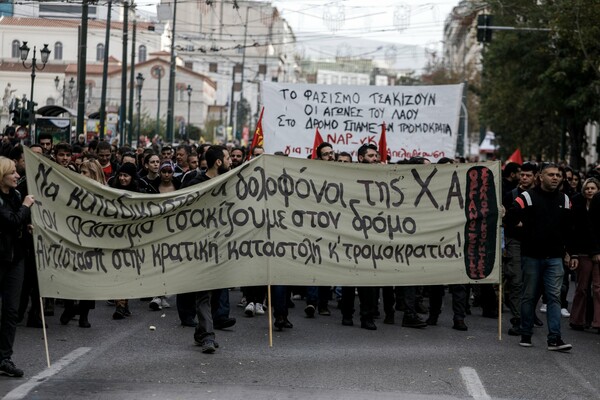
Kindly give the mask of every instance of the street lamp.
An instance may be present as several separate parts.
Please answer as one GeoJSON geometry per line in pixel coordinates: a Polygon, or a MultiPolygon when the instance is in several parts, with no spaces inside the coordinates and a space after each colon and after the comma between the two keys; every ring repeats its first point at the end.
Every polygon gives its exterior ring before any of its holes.
{"type": "Polygon", "coordinates": [[[51,52],[48,48],[48,44],[44,44],[44,46],[40,53],[42,64],[41,68],[37,66],[36,59],[36,46],[34,46],[33,53],[32,61],[30,67],[26,63],[30,49],[27,45],[27,41],[24,41],[22,46],[19,47],[20,53],[20,58],[24,67],[27,69],[31,68],[31,87],[29,105],[29,132],[32,136],[32,129],[35,117],[34,114],[34,101],[33,103],[34,95],[34,83],[36,74],[35,73],[36,70],[43,70],[45,67],[51,52]]]}
{"type": "Polygon", "coordinates": [[[141,119],[141,96],[143,85],[145,79],[142,74],[143,73],[138,73],[136,77],[136,85],[138,97],[137,108],[137,145],[139,146],[140,139],[141,119]]]}
{"type": "Polygon", "coordinates": [[[188,111],[187,116],[188,128],[185,133],[184,140],[184,142],[186,138],[191,125],[190,122],[190,117],[191,101],[191,97],[193,89],[192,89],[191,85],[188,84],[187,89],[186,88],[188,95],[188,111]]]}
{"type": "MultiPolygon", "coordinates": [[[[69,97],[69,107],[71,107],[72,93],[73,88],[74,90],[75,85],[75,81],[73,77],[72,76],[68,83],[69,97]]],[[[62,105],[64,108],[65,104],[66,90],[65,86],[65,82],[63,79],[62,94],[62,105]]],[[[58,76],[56,76],[54,80],[55,86],[58,91],[60,80],[58,76]]]]}
{"type": "Polygon", "coordinates": [[[161,96],[160,98],[161,92],[161,81],[163,74],[163,70],[161,66],[155,66],[152,70],[151,72],[152,76],[158,79],[157,100],[156,126],[156,130],[155,134],[158,135],[160,134],[160,108],[161,96]]]}

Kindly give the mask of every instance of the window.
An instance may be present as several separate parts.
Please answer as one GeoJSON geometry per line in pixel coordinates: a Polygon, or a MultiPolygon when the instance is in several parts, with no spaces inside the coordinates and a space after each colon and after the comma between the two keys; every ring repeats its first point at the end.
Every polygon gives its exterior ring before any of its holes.
{"type": "Polygon", "coordinates": [[[217,73],[218,71],[218,64],[216,63],[209,63],[209,72],[213,73],[217,73]]]}
{"type": "Polygon", "coordinates": [[[12,45],[12,55],[11,53],[12,58],[19,58],[20,60],[20,51],[19,49],[21,45],[19,40],[13,40],[12,45]]]}
{"type": "Polygon", "coordinates": [[[61,42],[56,42],[54,46],[54,60],[62,60],[63,58],[63,46],[61,42]]]}
{"type": "Polygon", "coordinates": [[[103,61],[104,59],[104,44],[101,43],[97,45],[96,52],[96,61],[103,61]]]}
{"type": "Polygon", "coordinates": [[[140,45],[138,49],[138,56],[139,62],[145,62],[147,59],[147,49],[145,45],[140,45]]]}

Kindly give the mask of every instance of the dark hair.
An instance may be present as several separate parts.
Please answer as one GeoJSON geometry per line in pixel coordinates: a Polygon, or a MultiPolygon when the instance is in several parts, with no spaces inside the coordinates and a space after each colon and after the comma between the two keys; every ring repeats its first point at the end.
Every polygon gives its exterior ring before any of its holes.
{"type": "Polygon", "coordinates": [[[53,142],[53,138],[51,134],[47,133],[40,133],[38,137],[38,143],[42,140],[48,139],[52,142],[53,142]]]}
{"type": "Polygon", "coordinates": [[[18,145],[15,145],[9,152],[9,158],[12,160],[17,161],[21,159],[23,155],[23,150],[22,146],[18,145]]]}
{"type": "Polygon", "coordinates": [[[321,142],[323,143],[319,144],[316,150],[316,155],[319,160],[321,157],[321,150],[325,147],[329,147],[333,148],[333,147],[330,143],[326,142],[321,142]]]}
{"type": "Polygon", "coordinates": [[[184,149],[188,155],[191,153],[191,146],[185,144],[181,144],[177,146],[176,151],[179,151],[180,149],[184,149]]]}
{"type": "Polygon", "coordinates": [[[242,153],[242,158],[245,159],[246,157],[246,151],[243,147],[237,146],[233,148],[232,148],[230,153],[233,153],[233,151],[241,151],[242,153]]]}
{"type": "Polygon", "coordinates": [[[337,155],[336,159],[339,159],[340,156],[349,157],[351,159],[352,159],[352,155],[349,153],[345,151],[343,151],[338,154],[337,155]]]}
{"type": "Polygon", "coordinates": [[[112,152],[112,147],[110,143],[106,141],[99,141],[96,150],[98,152],[102,150],[108,150],[112,152]]]}
{"type": "Polygon", "coordinates": [[[60,142],[54,146],[54,154],[58,154],[60,151],[64,151],[72,154],[72,148],[70,144],[65,142],[60,142]]]}
{"type": "Polygon", "coordinates": [[[522,172],[533,172],[533,174],[537,173],[538,171],[538,164],[535,162],[527,161],[522,164],[521,169],[522,172]]]}
{"type": "Polygon", "coordinates": [[[443,157],[438,160],[437,164],[453,164],[454,162],[454,160],[448,157],[443,157]]]}
{"type": "Polygon", "coordinates": [[[204,156],[207,163],[207,168],[210,169],[214,166],[217,160],[224,160],[224,151],[227,151],[227,148],[225,146],[217,145],[212,145],[205,151],[204,156]]]}
{"type": "Polygon", "coordinates": [[[549,168],[557,168],[561,170],[562,173],[562,170],[559,165],[553,162],[544,162],[542,163],[541,164],[539,170],[541,172],[546,169],[549,168]]]}
{"type": "Polygon", "coordinates": [[[373,144],[364,144],[360,146],[357,152],[357,155],[360,156],[364,157],[364,156],[367,152],[368,149],[373,149],[371,150],[377,151],[378,149],[376,148],[378,147],[373,144]]]}
{"type": "Polygon", "coordinates": [[[429,160],[425,157],[417,156],[413,157],[411,157],[407,162],[407,164],[424,164],[429,160]]]}
{"type": "Polygon", "coordinates": [[[44,147],[39,144],[32,144],[28,147],[31,149],[35,148],[39,148],[43,150],[41,151],[45,150],[42,148],[44,147]]]}
{"type": "Polygon", "coordinates": [[[509,162],[509,163],[505,165],[503,170],[502,173],[502,177],[506,178],[507,177],[514,173],[518,173],[521,167],[519,163],[513,162],[509,162]]]}
{"type": "Polygon", "coordinates": [[[253,147],[251,151],[251,155],[254,155],[254,150],[257,149],[262,149],[264,150],[265,149],[261,146],[256,146],[254,147],[253,147]]]}
{"type": "Polygon", "coordinates": [[[161,157],[157,154],[153,152],[150,152],[145,155],[143,159],[143,165],[147,164],[152,156],[158,156],[159,158],[161,157]]]}

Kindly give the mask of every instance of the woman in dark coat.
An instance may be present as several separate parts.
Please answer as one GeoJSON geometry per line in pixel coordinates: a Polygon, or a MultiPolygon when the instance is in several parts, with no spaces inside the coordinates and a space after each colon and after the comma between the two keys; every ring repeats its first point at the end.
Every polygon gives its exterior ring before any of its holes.
{"type": "Polygon", "coordinates": [[[34,196],[28,195],[23,200],[16,189],[19,177],[14,162],[6,157],[0,157],[0,291],[2,298],[2,304],[0,320],[0,374],[15,377],[23,377],[23,371],[15,366],[11,359],[17,326],[20,295],[24,274],[24,251],[25,245],[22,241],[23,231],[28,228],[30,220],[30,208],[34,203],[34,196]]]}

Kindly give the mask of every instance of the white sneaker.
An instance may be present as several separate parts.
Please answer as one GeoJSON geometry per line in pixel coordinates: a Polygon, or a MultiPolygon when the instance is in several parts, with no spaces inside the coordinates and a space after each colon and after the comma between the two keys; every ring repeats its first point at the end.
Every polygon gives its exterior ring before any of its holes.
{"type": "Polygon", "coordinates": [[[159,297],[154,297],[149,304],[149,308],[154,311],[157,311],[162,309],[161,300],[161,298],[159,297]]]}
{"type": "Polygon", "coordinates": [[[171,307],[166,298],[167,297],[161,297],[161,304],[162,308],[169,308],[171,307]]]}
{"type": "Polygon", "coordinates": [[[260,315],[264,315],[265,313],[264,308],[263,310],[263,305],[260,303],[256,303],[255,306],[254,310],[255,314],[260,315]]]}
{"type": "Polygon", "coordinates": [[[540,312],[545,313],[547,312],[547,304],[542,303],[542,304],[539,310],[540,312]]]}
{"type": "Polygon", "coordinates": [[[253,317],[255,312],[255,306],[253,302],[250,302],[245,308],[245,315],[249,317],[253,317]]]}
{"type": "Polygon", "coordinates": [[[561,311],[561,316],[567,318],[571,316],[570,312],[565,308],[562,308],[561,311]]]}
{"type": "Polygon", "coordinates": [[[237,305],[238,307],[245,308],[247,304],[246,298],[244,297],[242,297],[240,301],[237,305]]]}

